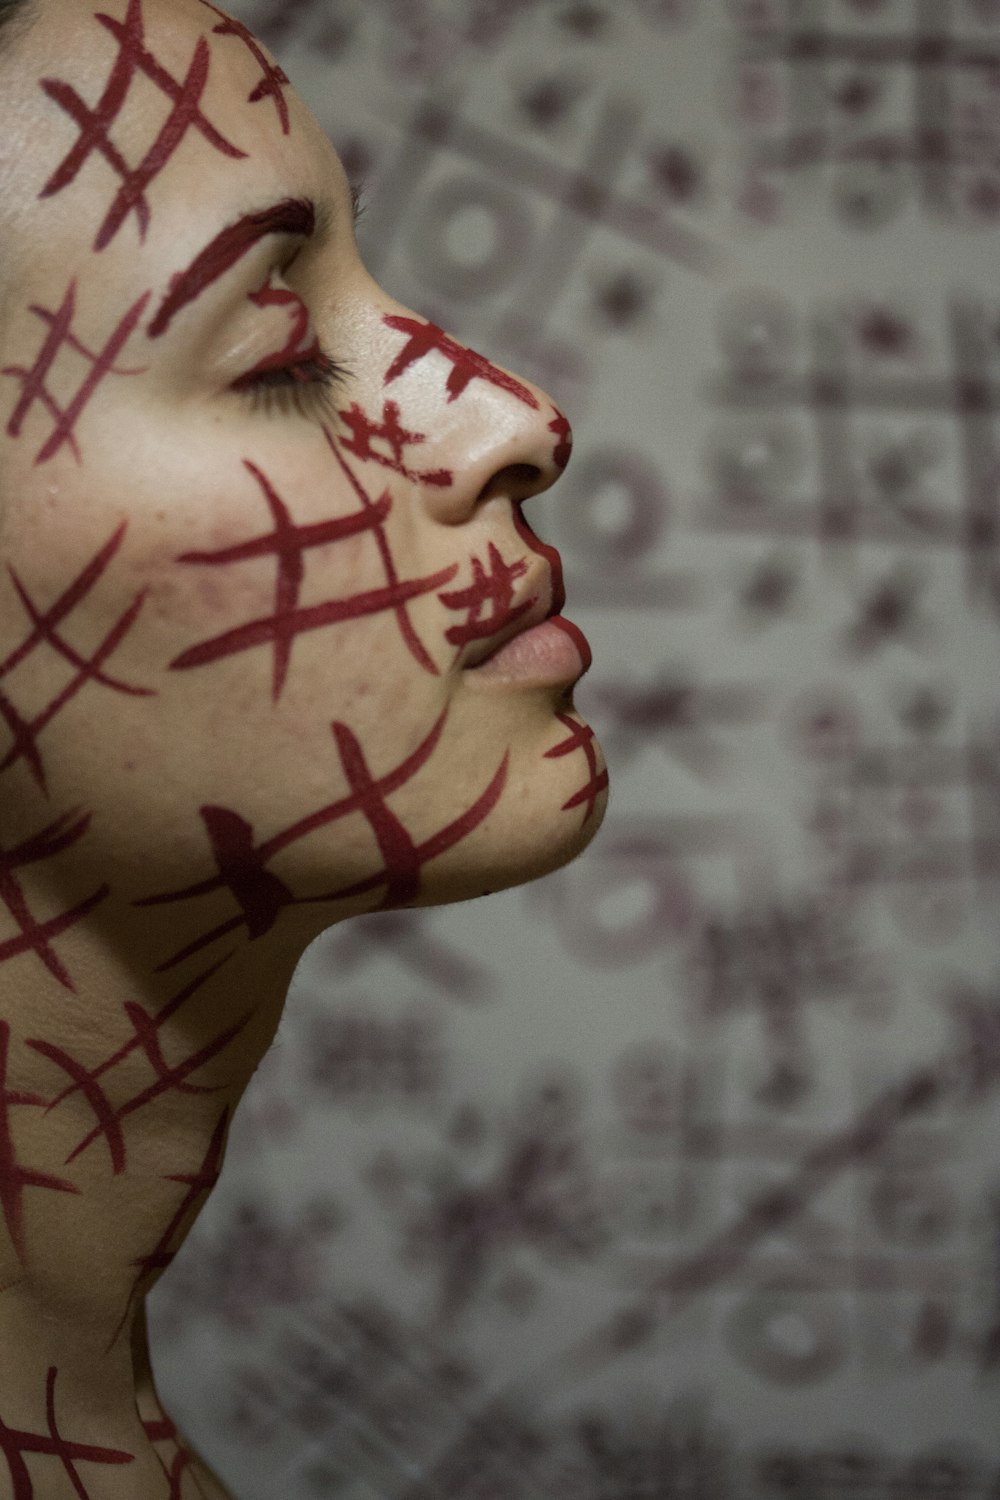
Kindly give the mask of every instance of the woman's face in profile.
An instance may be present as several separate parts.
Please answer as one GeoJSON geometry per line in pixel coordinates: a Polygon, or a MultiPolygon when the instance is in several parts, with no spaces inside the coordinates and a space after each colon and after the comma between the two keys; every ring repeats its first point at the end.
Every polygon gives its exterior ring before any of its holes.
{"type": "Polygon", "coordinates": [[[391,299],[367,276],[354,244],[351,189],[325,136],[250,35],[202,0],[114,0],[99,14],[77,0],[40,0],[37,22],[8,45],[2,71],[0,358],[0,708],[8,733],[2,766],[12,838],[71,812],[89,816],[88,840],[141,898],[176,891],[220,871],[254,937],[278,906],[337,898],[346,910],[467,895],[536,875],[573,855],[597,828],[604,798],[600,755],[568,697],[585,664],[582,637],[562,620],[558,561],[521,520],[520,503],[553,483],[569,455],[568,425],[543,393],[464,348],[391,299]]]}

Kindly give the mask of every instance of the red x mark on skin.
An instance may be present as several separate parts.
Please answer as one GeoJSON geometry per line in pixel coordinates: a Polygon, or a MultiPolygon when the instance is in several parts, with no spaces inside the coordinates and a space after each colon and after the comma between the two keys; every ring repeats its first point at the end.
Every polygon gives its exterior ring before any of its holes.
{"type": "Polygon", "coordinates": [[[26,898],[16,876],[17,871],[29,865],[55,857],[81,839],[89,828],[90,816],[67,813],[11,850],[0,849],[0,898],[19,928],[19,935],[0,942],[0,963],[26,953],[34,953],[47,969],[66,989],[75,992],[75,987],[67,970],[51,945],[53,939],[81,921],[110,894],[110,887],[105,884],[83,901],[54,917],[39,922],[29,911],[26,898]]]}
{"type": "Polygon", "coordinates": [[[81,1463],[103,1466],[125,1465],[134,1462],[133,1454],[100,1446],[67,1440],[59,1433],[55,1410],[55,1388],[58,1372],[54,1366],[47,1371],[46,1396],[47,1434],[40,1434],[9,1427],[0,1416],[0,1451],[7,1462],[13,1487],[11,1500],[32,1500],[35,1495],[31,1474],[23,1456],[27,1454],[57,1458],[80,1500],[91,1500],[75,1466],[81,1463]]]}
{"type": "Polygon", "coordinates": [[[91,593],[122,544],[127,524],[123,522],[109,540],[50,607],[41,611],[12,567],[7,569],[32,627],[28,635],[0,664],[0,684],[44,646],[63,658],[75,672],[64,688],[29,722],[22,717],[2,687],[0,687],[0,714],[13,735],[13,743],[0,764],[0,773],[24,758],[37,784],[46,791],[46,778],[38,742],[39,736],[86,684],[92,683],[128,696],[152,696],[155,691],[129,684],[106,674],[102,668],[133,627],[144,602],[146,592],[141,590],[90,656],[83,656],[61,636],[58,627],[91,593]]]}
{"type": "Polygon", "coordinates": [[[426,434],[407,430],[401,425],[399,404],[388,399],[383,404],[382,421],[373,421],[355,401],[349,409],[339,411],[338,415],[351,436],[340,440],[343,449],[362,460],[376,463],[413,482],[434,487],[450,487],[453,482],[453,472],[447,469],[421,470],[407,466],[404,460],[404,449],[427,442],[426,434]]]}
{"type": "Polygon", "coordinates": [[[176,80],[146,47],[142,0],[130,0],[124,22],[100,12],[93,17],[117,40],[120,49],[101,98],[92,109],[67,82],[49,78],[41,80],[42,90],[69,115],[81,132],[77,141],[38,195],[43,198],[55,195],[72,183],[92,153],[102,157],[122,181],[94,241],[94,251],[101,251],[110,243],[129,214],[136,214],[140,239],[144,243],[152,212],[146,194],[191,130],[198,132],[210,146],[231,159],[243,159],[247,154],[228,141],[208,120],[199,107],[209,78],[210,48],[204,37],[199,37],[185,80],[176,80]],[[172,108],[157,137],[140,163],[130,168],[109,134],[125,105],[134,81],[141,75],[167,96],[172,108]]]}
{"type": "Polygon", "coordinates": [[[305,525],[295,525],[284,502],[262,472],[247,460],[243,464],[261,489],[274,520],[274,530],[218,551],[184,553],[179,562],[220,568],[265,556],[275,556],[278,569],[273,613],[246,623],[186,650],[170,664],[174,671],[204,666],[259,646],[272,646],[274,653],[272,697],[277,702],[286,680],[294,640],[303,633],[390,610],[395,612],[408,647],[421,665],[436,673],[436,668],[415,633],[405,609],[408,603],[450,581],[457,569],[453,566],[423,578],[400,581],[384,529],[393,503],[388,491],[374,503],[339,454],[332,437],[326,437],[360,500],[360,508],[351,514],[305,525]],[[385,586],[308,607],[298,605],[305,572],[305,555],[309,550],[365,533],[373,535],[387,579],[385,586]]]}
{"type": "Polygon", "coordinates": [[[26,1188],[44,1189],[64,1193],[77,1194],[80,1190],[73,1184],[23,1165],[18,1160],[10,1118],[10,1106],[16,1104],[36,1104],[41,1102],[32,1097],[27,1098],[8,1090],[7,1077],[11,1028],[7,1020],[0,1020],[0,1206],[12,1244],[22,1265],[26,1263],[23,1195],[26,1188]]]}
{"type": "Polygon", "coordinates": [[[452,365],[446,383],[449,402],[457,400],[474,380],[482,380],[505,391],[527,406],[537,410],[539,403],[529,388],[513,376],[493,365],[490,361],[459,343],[436,325],[403,315],[388,314],[383,319],[385,325],[408,335],[408,341],[387,370],[383,383],[386,387],[413,365],[433,354],[439,354],[452,365]]]}
{"type": "Polygon", "coordinates": [[[82,460],[75,431],[79,420],[98,387],[108,375],[135,376],[145,373],[145,368],[124,369],[116,367],[114,361],[141,319],[150,296],[148,292],[138,299],[123,317],[102,350],[94,352],[70,331],[75,312],[77,282],[70,283],[61,307],[55,312],[33,304],[29,310],[45,323],[49,331],[32,368],[13,365],[4,367],[0,373],[21,381],[22,393],[5,429],[9,436],[19,438],[28,415],[37,403],[47,412],[53,423],[53,431],[35,456],[35,465],[45,463],[65,446],[69,447],[78,464],[82,460]],[[88,361],[91,367],[77,392],[65,407],[61,406],[48,389],[46,382],[59,355],[66,349],[88,361]]]}
{"type": "Polygon", "coordinates": [[[606,769],[598,774],[594,730],[588,725],[579,722],[567,714],[560,712],[555,716],[570,732],[570,736],[545,754],[545,759],[557,759],[583,749],[588,763],[589,781],[563,804],[562,810],[570,810],[585,804],[582,826],[586,824],[595,811],[597,798],[609,785],[609,777],[606,769]]]}
{"type": "Polygon", "coordinates": [[[200,0],[222,20],[213,29],[214,33],[223,36],[234,36],[240,39],[260,66],[262,71],[261,79],[248,97],[248,102],[254,104],[269,98],[274,102],[284,135],[288,135],[290,131],[290,119],[288,105],[284,97],[284,89],[290,86],[290,81],[284,71],[267,57],[256,38],[242,23],[226,15],[208,0],[200,0]]]}
{"type": "Polygon", "coordinates": [[[495,544],[489,543],[489,572],[478,557],[472,557],[473,582],[469,588],[440,593],[438,598],[450,610],[467,610],[466,623],[450,627],[445,634],[446,640],[460,649],[468,643],[489,638],[520,618],[538,602],[534,596],[512,608],[514,582],[527,572],[527,562],[522,558],[511,564],[506,563],[495,544]]]}

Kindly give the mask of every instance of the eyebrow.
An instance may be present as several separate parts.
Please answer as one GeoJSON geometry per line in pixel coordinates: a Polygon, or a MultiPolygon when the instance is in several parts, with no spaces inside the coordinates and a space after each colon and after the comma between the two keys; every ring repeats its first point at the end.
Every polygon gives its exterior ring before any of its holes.
{"type": "Polygon", "coordinates": [[[309,239],[328,230],[336,214],[333,205],[325,201],[318,206],[311,199],[285,199],[268,207],[245,215],[226,227],[203,248],[187,268],[172,279],[171,285],[147,331],[149,337],[155,339],[164,334],[180,311],[199,297],[206,288],[225,274],[261,240],[271,235],[286,234],[309,239]]]}

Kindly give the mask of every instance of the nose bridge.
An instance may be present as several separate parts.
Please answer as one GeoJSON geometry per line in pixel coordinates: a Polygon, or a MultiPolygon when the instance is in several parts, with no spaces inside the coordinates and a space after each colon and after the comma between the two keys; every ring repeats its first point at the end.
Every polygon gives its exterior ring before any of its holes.
{"type": "Polygon", "coordinates": [[[459,522],[491,494],[507,494],[518,502],[551,486],[568,460],[571,443],[569,424],[543,391],[455,339],[436,325],[403,310],[386,313],[383,320],[395,348],[382,381],[386,399],[402,400],[404,411],[412,405],[422,413],[421,467],[426,484],[428,506],[438,520],[459,522]],[[446,473],[449,483],[439,482],[446,473]]]}

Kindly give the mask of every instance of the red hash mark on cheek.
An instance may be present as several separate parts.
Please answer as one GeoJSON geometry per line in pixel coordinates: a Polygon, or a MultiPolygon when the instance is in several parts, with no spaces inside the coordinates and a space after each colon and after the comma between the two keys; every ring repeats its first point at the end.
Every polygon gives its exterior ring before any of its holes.
{"type": "Polygon", "coordinates": [[[0,1451],[6,1460],[13,1488],[11,1500],[33,1500],[35,1492],[24,1455],[29,1454],[57,1458],[80,1500],[89,1500],[89,1494],[75,1467],[79,1463],[104,1466],[124,1465],[134,1462],[134,1455],[123,1451],[67,1440],[59,1433],[55,1409],[55,1389],[58,1371],[53,1365],[47,1372],[46,1397],[47,1433],[40,1434],[9,1427],[0,1415],[0,1451]]]}
{"type": "Polygon", "coordinates": [[[116,554],[125,535],[127,523],[123,523],[55,603],[40,611],[13,568],[7,569],[32,627],[26,637],[0,664],[0,684],[26,662],[32,661],[43,646],[65,660],[74,673],[64,687],[41,712],[28,721],[19,713],[5,689],[0,686],[0,715],[12,733],[13,743],[0,763],[1,773],[23,758],[38,785],[46,791],[46,779],[38,741],[41,734],[88,682],[128,696],[154,696],[153,690],[129,684],[105,673],[102,668],[133,627],[144,602],[145,590],[138,593],[90,656],[81,655],[59,632],[60,623],[85,601],[116,554]]]}
{"type": "Polygon", "coordinates": [[[567,418],[556,409],[555,419],[548,424],[548,430],[555,435],[556,443],[553,454],[553,461],[560,470],[564,470],[568,464],[572,453],[573,441],[571,426],[567,418]]]}
{"type": "Polygon", "coordinates": [[[145,45],[145,31],[141,0],[130,0],[124,22],[99,12],[94,18],[118,41],[120,51],[101,97],[94,109],[88,106],[72,86],[61,80],[46,78],[41,81],[42,90],[69,115],[81,132],[78,140],[40,192],[42,199],[59,193],[74,181],[86,161],[94,152],[104,159],[120,179],[120,185],[94,242],[95,252],[105,249],[129,215],[135,213],[141,241],[145,241],[151,213],[147,197],[148,188],[167,165],[191,129],[198,131],[209,145],[230,159],[243,159],[247,154],[228,141],[208,120],[199,107],[209,77],[210,53],[205,37],[199,37],[186,77],[180,83],[161,65],[145,45]],[[142,74],[170,101],[171,109],[156,138],[140,162],[131,168],[109,134],[124,106],[134,80],[142,74]]]}
{"type": "Polygon", "coordinates": [[[400,423],[400,408],[396,402],[389,400],[384,402],[381,422],[372,421],[356,402],[347,410],[337,413],[350,433],[350,437],[341,439],[343,449],[364,461],[376,463],[413,482],[434,487],[450,487],[453,482],[453,472],[447,469],[421,470],[409,467],[404,463],[404,450],[408,447],[425,443],[427,435],[405,429],[400,423]]]}
{"type": "Polygon", "coordinates": [[[38,1102],[7,1091],[7,1076],[10,1038],[10,1024],[0,1019],[0,1205],[11,1241],[22,1265],[26,1263],[26,1250],[23,1215],[23,1196],[25,1188],[35,1188],[75,1194],[79,1191],[76,1186],[49,1174],[35,1171],[20,1164],[15,1149],[10,1118],[10,1105],[38,1102]]]}
{"type": "Polygon", "coordinates": [[[51,945],[52,940],[82,920],[108,896],[111,887],[105,885],[72,908],[51,919],[39,922],[28,910],[26,897],[17,879],[17,871],[29,865],[52,858],[75,844],[86,832],[90,822],[89,815],[79,816],[72,813],[63,816],[38,833],[10,850],[0,849],[0,898],[20,930],[17,936],[0,941],[0,963],[29,952],[34,954],[65,989],[76,992],[70,975],[51,945]]]}
{"type": "Polygon", "coordinates": [[[30,309],[49,329],[35,363],[31,368],[11,365],[0,370],[0,374],[19,380],[23,386],[21,396],[7,424],[6,431],[9,436],[19,439],[26,418],[37,403],[46,411],[54,424],[52,432],[35,457],[36,465],[48,461],[64,446],[69,446],[77,462],[82,462],[75,431],[78,421],[99,385],[108,375],[133,376],[145,373],[145,368],[123,369],[116,367],[114,361],[141,319],[150,296],[147,291],[127,312],[102,350],[95,352],[82,343],[71,331],[76,299],[76,282],[72,280],[60,308],[55,312],[33,304],[30,309]],[[54,364],[65,349],[89,364],[90,368],[76,393],[65,407],[61,407],[46,385],[54,364]]]}
{"type": "Polygon", "coordinates": [[[446,384],[449,402],[456,400],[474,380],[482,380],[505,391],[527,406],[537,410],[539,403],[530,389],[513,376],[501,370],[487,359],[462,345],[434,324],[405,316],[391,314],[384,317],[386,326],[408,335],[408,341],[387,370],[383,384],[388,386],[413,365],[433,353],[441,354],[452,366],[446,384]]]}
{"type": "Polygon", "coordinates": [[[265,842],[256,845],[251,825],[230,809],[204,806],[200,811],[219,873],[193,886],[140,899],[135,905],[145,907],[184,901],[228,890],[239,908],[239,914],[202,935],[158,967],[161,971],[172,967],[243,926],[252,939],[270,931],[284,907],[337,901],[386,887],[382,907],[413,901],[419,893],[422,867],[468,836],[488,815],[498,801],[506,784],[508,759],[506,755],[487,788],[471,807],[429,839],[417,845],[386,799],[411,781],[428,762],[440,739],[448,711],[444,712],[414,752],[385,776],[373,777],[357,739],[346,724],[334,723],[331,728],[350,794],[321,808],[265,842]],[[361,814],[372,828],[384,865],[380,871],[356,884],[324,894],[298,897],[266,867],[278,854],[314,832],[355,814],[361,814]]]}
{"type": "Polygon", "coordinates": [[[274,102],[282,128],[283,134],[288,135],[290,131],[289,107],[282,91],[291,84],[285,72],[267,57],[256,38],[242,23],[226,15],[208,0],[200,1],[221,18],[221,22],[213,28],[215,34],[226,36],[236,36],[242,41],[262,69],[262,77],[247,99],[249,103],[254,104],[268,98],[274,102]]]}
{"type": "Polygon", "coordinates": [[[494,543],[489,544],[489,572],[478,557],[471,558],[473,581],[469,588],[440,593],[438,597],[448,610],[467,610],[466,621],[447,630],[444,636],[448,642],[460,648],[473,641],[488,639],[517,620],[533,607],[537,598],[532,597],[513,607],[514,583],[527,572],[527,564],[523,558],[508,565],[494,543]]]}
{"type": "Polygon", "coordinates": [[[273,555],[278,568],[273,613],[244,624],[186,650],[170,664],[174,671],[203,666],[260,646],[270,646],[275,654],[271,693],[275,702],[280,697],[289,669],[293,642],[299,635],[342,622],[394,610],[409,649],[427,670],[437,671],[414,631],[405,610],[408,602],[449,582],[457,569],[453,566],[426,577],[400,582],[384,530],[393,503],[387,492],[375,503],[349,470],[327,434],[327,439],[362,503],[360,509],[345,516],[305,525],[295,525],[287,507],[263,473],[248,460],[243,463],[261,489],[274,521],[274,530],[218,551],[184,553],[178,560],[186,564],[221,567],[273,555]],[[374,536],[387,579],[385,586],[307,607],[298,604],[305,574],[305,555],[310,549],[366,533],[374,536]]]}
{"type": "Polygon", "coordinates": [[[590,726],[579,722],[569,715],[559,712],[556,717],[570,732],[570,736],[545,754],[545,759],[557,759],[583,749],[588,765],[588,782],[563,804],[562,810],[570,810],[584,805],[583,827],[594,814],[598,797],[609,785],[608,773],[606,769],[598,773],[594,731],[590,726]]]}

